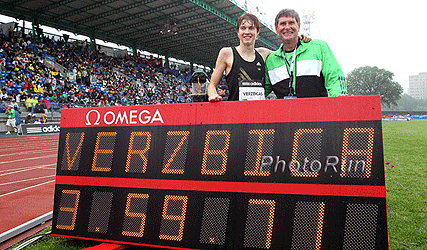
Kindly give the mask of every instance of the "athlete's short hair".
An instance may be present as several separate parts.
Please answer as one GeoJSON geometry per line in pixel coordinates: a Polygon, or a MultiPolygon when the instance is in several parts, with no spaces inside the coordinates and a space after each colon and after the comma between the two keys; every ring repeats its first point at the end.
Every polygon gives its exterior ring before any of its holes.
{"type": "Polygon", "coordinates": [[[295,18],[298,24],[300,24],[300,19],[299,15],[295,10],[291,9],[282,9],[276,16],[275,21],[275,25],[277,28],[279,20],[282,17],[291,17],[295,18]]]}
{"type": "Polygon", "coordinates": [[[238,18],[237,23],[237,31],[238,31],[243,21],[248,20],[253,23],[257,30],[258,31],[260,31],[260,24],[258,18],[254,15],[250,13],[244,13],[238,18]]]}

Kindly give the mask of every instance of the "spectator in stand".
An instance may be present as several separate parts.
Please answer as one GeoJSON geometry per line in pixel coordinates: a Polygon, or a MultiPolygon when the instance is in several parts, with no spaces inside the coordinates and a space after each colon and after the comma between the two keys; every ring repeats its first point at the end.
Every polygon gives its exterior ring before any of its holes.
{"type": "Polygon", "coordinates": [[[30,112],[25,119],[25,124],[33,124],[34,122],[33,117],[32,119],[32,115],[30,112]]]}
{"type": "Polygon", "coordinates": [[[0,93],[0,101],[5,100],[6,100],[8,96],[7,93],[7,89],[3,88],[2,89],[0,93]]]}
{"type": "Polygon", "coordinates": [[[45,109],[43,107],[41,103],[38,103],[34,106],[33,113],[45,113],[45,109]]]}
{"type": "Polygon", "coordinates": [[[58,100],[58,98],[57,93],[53,93],[52,97],[51,98],[51,102],[57,102],[58,100]]]}
{"type": "Polygon", "coordinates": [[[51,102],[46,98],[43,99],[39,102],[43,108],[43,109],[48,110],[52,109],[51,108],[51,102]]]}
{"type": "Polygon", "coordinates": [[[223,85],[218,86],[218,94],[222,97],[222,101],[227,101],[228,99],[228,86],[223,84],[223,85]]]}
{"type": "Polygon", "coordinates": [[[47,114],[42,114],[41,118],[40,119],[40,123],[44,124],[48,122],[46,115],[47,114]]]}
{"type": "Polygon", "coordinates": [[[10,98],[6,98],[0,105],[0,109],[3,114],[7,109],[10,104],[11,104],[9,100],[10,100],[10,98]]]}
{"type": "Polygon", "coordinates": [[[28,97],[25,102],[25,106],[27,109],[27,110],[32,112],[34,108],[38,102],[38,100],[36,98],[28,97]]]}
{"type": "Polygon", "coordinates": [[[35,114],[32,114],[32,119],[34,124],[40,124],[41,122],[40,121],[35,114]]]}
{"type": "Polygon", "coordinates": [[[15,110],[14,110],[12,105],[9,105],[7,108],[7,110],[5,112],[7,116],[7,123],[6,121],[7,133],[5,134],[11,134],[11,132],[10,131],[16,128],[15,123],[15,110]]]}

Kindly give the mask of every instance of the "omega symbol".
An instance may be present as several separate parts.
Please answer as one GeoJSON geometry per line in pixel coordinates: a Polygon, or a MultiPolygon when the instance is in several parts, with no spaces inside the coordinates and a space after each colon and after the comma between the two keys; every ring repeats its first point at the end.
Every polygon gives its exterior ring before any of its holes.
{"type": "Polygon", "coordinates": [[[101,116],[98,110],[90,110],[86,115],[86,122],[85,124],[89,126],[92,125],[90,121],[90,114],[93,112],[95,112],[97,116],[96,117],[95,121],[93,125],[99,125],[100,123],[99,121],[101,116]]]}

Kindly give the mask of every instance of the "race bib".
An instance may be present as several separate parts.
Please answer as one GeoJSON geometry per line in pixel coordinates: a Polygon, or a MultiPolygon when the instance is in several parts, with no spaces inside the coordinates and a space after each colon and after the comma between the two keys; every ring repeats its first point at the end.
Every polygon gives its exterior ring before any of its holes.
{"type": "Polygon", "coordinates": [[[243,80],[239,82],[239,101],[248,100],[264,100],[265,98],[265,94],[264,96],[265,91],[262,82],[258,81],[247,80],[243,80]]]}

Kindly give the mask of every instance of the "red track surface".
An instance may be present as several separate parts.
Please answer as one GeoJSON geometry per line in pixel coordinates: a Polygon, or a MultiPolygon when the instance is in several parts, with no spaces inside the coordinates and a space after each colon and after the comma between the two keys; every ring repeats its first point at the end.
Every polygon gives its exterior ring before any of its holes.
{"type": "Polygon", "coordinates": [[[8,136],[0,137],[0,234],[47,213],[53,210],[54,190],[58,145],[59,134],[54,135],[30,136],[8,136]]]}

